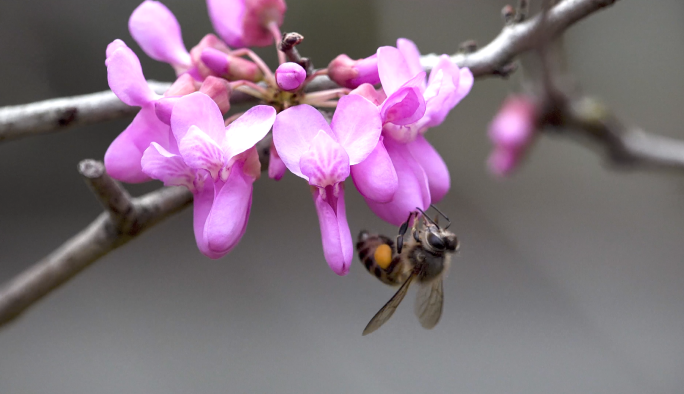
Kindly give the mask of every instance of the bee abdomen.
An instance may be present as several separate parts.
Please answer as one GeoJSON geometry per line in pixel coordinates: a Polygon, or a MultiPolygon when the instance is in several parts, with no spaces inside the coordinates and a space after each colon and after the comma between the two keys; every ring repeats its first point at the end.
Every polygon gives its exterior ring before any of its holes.
{"type": "Polygon", "coordinates": [[[369,272],[385,284],[392,285],[398,285],[402,283],[401,279],[405,276],[400,272],[401,258],[397,253],[393,241],[389,238],[383,235],[371,234],[365,231],[361,231],[356,245],[359,259],[369,272]]]}

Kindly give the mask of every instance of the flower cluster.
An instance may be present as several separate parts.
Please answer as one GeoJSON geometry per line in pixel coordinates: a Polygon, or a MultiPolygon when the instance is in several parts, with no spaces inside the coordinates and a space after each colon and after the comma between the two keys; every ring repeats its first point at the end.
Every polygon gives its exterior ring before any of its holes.
{"type": "Polygon", "coordinates": [[[108,83],[114,92],[124,103],[142,108],[133,121],[112,143],[104,157],[108,173],[118,180],[134,183],[157,179],[168,185],[186,186],[194,195],[194,230],[199,251],[211,258],[219,258],[235,247],[245,232],[251,207],[253,184],[263,172],[256,146],[262,139],[270,148],[268,176],[278,181],[287,169],[308,182],[318,216],[325,259],[336,274],[347,274],[353,255],[352,239],[345,212],[345,180],[349,176],[370,207],[381,219],[399,226],[415,208],[425,209],[445,196],[450,186],[449,172],[442,158],[423,136],[428,129],[440,125],[452,108],[470,92],[474,77],[467,68],[459,68],[444,54],[428,76],[420,63],[420,53],[412,41],[399,39],[396,47],[381,47],[370,57],[356,61],[340,54],[326,69],[312,70],[306,62],[285,62],[285,55],[279,51],[280,66],[273,73],[248,46],[278,45],[286,4],[281,0],[207,0],[210,16],[218,37],[210,33],[188,52],[183,42],[179,24],[170,10],[157,1],[146,0],[130,15],[129,30],[146,55],[173,66],[178,78],[162,97],[148,87],[137,56],[122,40],[116,40],[107,47],[108,83]],[[263,103],[223,120],[230,109],[230,95],[236,90],[253,96],[263,103]],[[342,88],[306,94],[304,87],[316,76],[326,74],[342,88]],[[335,107],[330,123],[322,112],[335,107]],[[272,143],[268,138],[272,127],[272,143]]]}

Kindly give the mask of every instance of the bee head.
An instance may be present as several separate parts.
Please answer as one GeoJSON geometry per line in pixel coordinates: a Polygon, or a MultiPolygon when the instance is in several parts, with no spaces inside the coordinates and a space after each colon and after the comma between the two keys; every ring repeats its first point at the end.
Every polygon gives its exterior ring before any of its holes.
{"type": "Polygon", "coordinates": [[[459,245],[456,235],[448,231],[441,229],[436,226],[429,226],[426,230],[424,236],[424,244],[434,251],[436,252],[451,251],[449,252],[458,251],[459,245]]]}

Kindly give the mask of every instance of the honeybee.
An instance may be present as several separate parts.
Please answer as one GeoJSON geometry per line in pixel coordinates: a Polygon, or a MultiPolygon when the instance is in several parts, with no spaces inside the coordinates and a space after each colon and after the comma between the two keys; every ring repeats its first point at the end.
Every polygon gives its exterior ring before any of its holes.
{"type": "Polygon", "coordinates": [[[459,250],[459,244],[456,235],[447,229],[451,223],[447,217],[436,208],[432,206],[449,223],[443,229],[423,211],[419,208],[410,214],[406,222],[401,225],[395,242],[386,236],[361,231],[356,245],[359,258],[368,271],[384,283],[393,286],[401,285],[395,294],[370,321],[363,331],[364,336],[377,330],[391,317],[405,296],[411,283],[415,280],[419,285],[414,311],[422,326],[427,329],[431,329],[439,322],[443,307],[443,278],[449,268],[451,256],[459,250]],[[410,237],[405,237],[412,220],[410,237]]]}

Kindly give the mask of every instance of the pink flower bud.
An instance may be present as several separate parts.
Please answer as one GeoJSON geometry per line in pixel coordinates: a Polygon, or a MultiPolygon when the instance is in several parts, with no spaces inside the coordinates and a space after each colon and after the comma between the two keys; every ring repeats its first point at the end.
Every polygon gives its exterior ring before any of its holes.
{"type": "Polygon", "coordinates": [[[207,4],[211,21],[216,31],[223,40],[233,47],[267,46],[272,44],[274,39],[272,28],[282,25],[286,6],[284,0],[207,0],[207,4]]]}
{"type": "Polygon", "coordinates": [[[368,83],[372,85],[379,84],[380,80],[378,72],[378,68],[377,55],[373,55],[367,58],[358,60],[352,60],[347,55],[343,54],[335,58],[328,66],[328,74],[329,78],[341,86],[348,88],[353,89],[364,83],[368,83]]]}
{"type": "Polygon", "coordinates": [[[292,62],[287,62],[282,64],[276,69],[275,76],[278,87],[283,90],[288,91],[292,91],[298,89],[306,78],[306,72],[303,67],[296,63],[292,62]]]}
{"type": "Polygon", "coordinates": [[[524,155],[527,148],[534,140],[536,127],[536,108],[534,103],[528,96],[510,96],[504,103],[502,107],[490,125],[489,136],[494,145],[494,150],[490,156],[488,162],[490,171],[497,175],[504,176],[510,174],[516,167],[524,155]]]}
{"type": "Polygon", "coordinates": [[[181,74],[177,79],[171,86],[164,94],[165,97],[183,96],[197,91],[198,85],[197,87],[194,80],[191,75],[185,74],[181,74]]]}
{"type": "Polygon", "coordinates": [[[229,83],[225,79],[210,76],[205,79],[200,88],[199,91],[211,97],[218,106],[223,115],[230,110],[230,95],[231,91],[229,83]]]}
{"type": "Polygon", "coordinates": [[[227,54],[212,48],[207,48],[202,51],[201,58],[202,64],[214,74],[232,81],[239,80],[245,80],[257,82],[263,79],[263,74],[257,65],[249,60],[227,54]]]}

